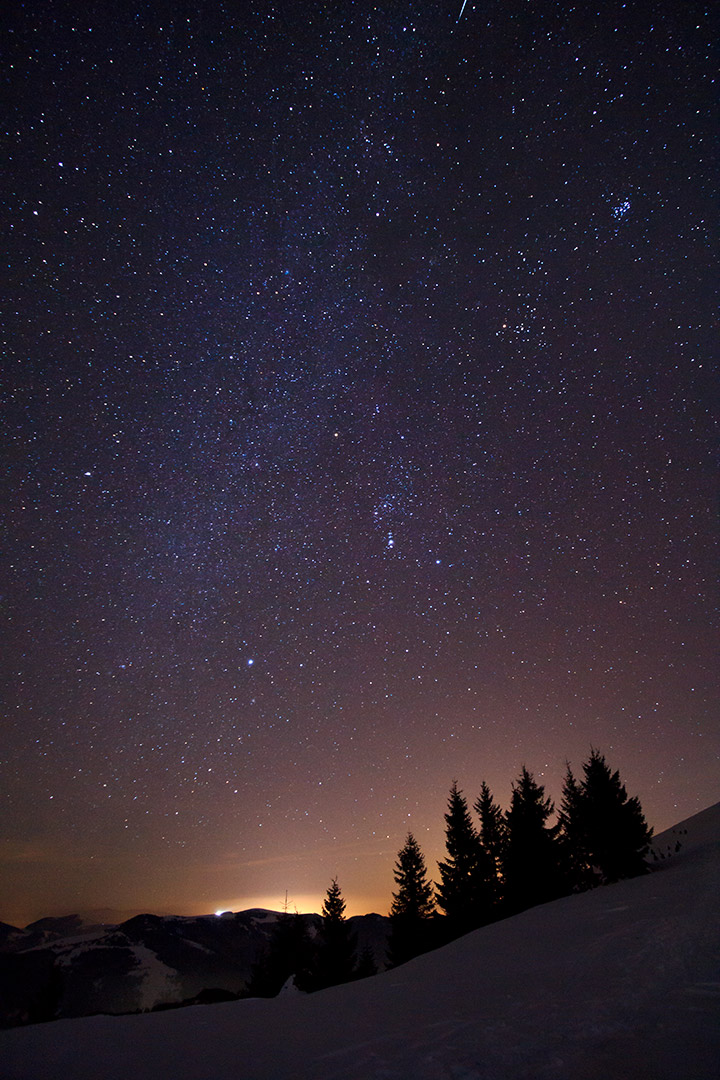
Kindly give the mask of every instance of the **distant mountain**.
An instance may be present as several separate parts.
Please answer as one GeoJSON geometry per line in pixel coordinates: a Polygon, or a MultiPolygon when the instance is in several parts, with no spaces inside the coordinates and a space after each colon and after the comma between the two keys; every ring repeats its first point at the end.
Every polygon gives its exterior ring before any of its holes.
{"type": "MultiPolygon", "coordinates": [[[[86,924],[93,925],[117,926],[142,913],[148,909],[127,909],[123,910],[106,907],[101,908],[83,909],[77,914],[86,924]]],[[[164,916],[173,913],[160,911],[155,913],[164,916]]]]}
{"type": "MultiPolygon", "coordinates": [[[[118,909],[107,907],[82,909],[70,914],[54,915],[46,916],[27,925],[26,930],[40,926],[50,929],[61,926],[71,920],[83,926],[103,926],[107,927],[119,925],[137,915],[143,913],[148,909],[118,909]]],[[[171,912],[154,912],[164,916],[171,916],[171,912]]]]}
{"type": "MultiPolygon", "coordinates": [[[[22,930],[10,927],[0,935],[0,1027],[54,1019],[89,1015],[101,1012],[116,1014],[138,1012],[199,1000],[218,1000],[218,995],[233,998],[246,994],[253,968],[267,951],[280,913],[257,908],[245,912],[189,917],[139,914],[115,926],[87,924],[80,915],[41,918],[22,930]]],[[[368,945],[379,969],[384,969],[389,920],[377,914],[350,919],[361,949],[368,945]]],[[[316,934],[321,921],[318,915],[303,915],[310,935],[316,934]]]]}
{"type": "Polygon", "coordinates": [[[76,914],[58,917],[45,917],[35,921],[25,927],[25,932],[35,934],[46,934],[57,936],[67,936],[71,934],[80,932],[86,924],[82,918],[76,914]]]}
{"type": "MultiPolygon", "coordinates": [[[[654,873],[558,900],[486,927],[376,977],[311,994],[284,994],[273,1000],[254,999],[142,1016],[99,1017],[26,1027],[0,1033],[0,1070],[4,1080],[23,1080],[67,1076],[77,1080],[157,1080],[158,1076],[181,1080],[341,1080],[440,1080],[444,1078],[519,1080],[716,1080],[720,1055],[720,803],[657,838],[658,863],[654,873]]],[[[159,928],[153,921],[136,923],[135,934],[143,940],[159,928]]],[[[191,937],[178,924],[176,931],[187,942],[191,937]]]]}
{"type": "Polygon", "coordinates": [[[22,930],[9,924],[0,921],[0,953],[3,949],[8,941],[12,941],[17,935],[22,934],[22,930]]]}

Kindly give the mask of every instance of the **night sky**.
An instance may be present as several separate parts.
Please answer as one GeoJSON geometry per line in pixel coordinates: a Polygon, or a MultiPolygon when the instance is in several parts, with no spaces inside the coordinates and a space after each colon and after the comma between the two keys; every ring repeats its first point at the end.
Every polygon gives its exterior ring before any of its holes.
{"type": "Polygon", "coordinates": [[[716,563],[711,239],[716,227],[712,41],[709,7],[691,0],[580,5],[504,0],[408,3],[14,3],[3,27],[4,382],[3,737],[0,746],[0,918],[14,923],[98,906],[190,914],[260,904],[316,910],[336,874],[351,912],[389,909],[394,858],[412,828],[436,877],[446,799],[453,779],[473,802],[484,778],[503,807],[523,763],[558,801],[566,759],[578,770],[593,745],[605,753],[658,831],[720,799],[716,563]]]}

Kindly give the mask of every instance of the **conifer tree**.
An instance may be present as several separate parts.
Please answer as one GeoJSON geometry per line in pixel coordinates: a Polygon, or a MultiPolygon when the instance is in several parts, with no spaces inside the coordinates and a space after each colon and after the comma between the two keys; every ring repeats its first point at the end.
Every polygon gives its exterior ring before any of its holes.
{"type": "Polygon", "coordinates": [[[448,810],[445,815],[447,860],[438,863],[441,880],[437,888],[437,902],[446,914],[450,931],[453,936],[458,936],[482,925],[492,917],[493,898],[492,871],[491,862],[472,823],[466,800],[454,782],[448,799],[448,810]]]}
{"type": "Polygon", "coordinates": [[[430,928],[434,913],[433,888],[428,878],[424,856],[413,834],[408,833],[405,843],[398,856],[394,871],[394,878],[399,890],[394,893],[390,912],[391,928],[388,957],[392,966],[396,966],[427,950],[431,941],[430,928]]]}
{"type": "Polygon", "coordinates": [[[349,981],[354,975],[356,942],[344,914],[346,905],[337,879],[333,879],[328,889],[322,908],[322,926],[317,940],[313,958],[308,970],[299,984],[301,989],[312,991],[349,981]]]}
{"type": "Polygon", "coordinates": [[[547,821],[554,811],[553,801],[545,797],[544,787],[537,784],[530,772],[523,766],[521,773],[512,790],[511,806],[506,816],[508,835],[504,866],[507,907],[514,913],[555,898],[563,892],[558,840],[559,825],[548,826],[547,821]]]}
{"type": "Polygon", "coordinates": [[[493,798],[487,783],[483,781],[480,795],[476,801],[475,808],[480,820],[479,838],[488,859],[490,868],[490,884],[493,907],[499,912],[504,893],[503,866],[507,841],[507,827],[504,814],[493,798]]]}
{"type": "Polygon", "coordinates": [[[340,925],[344,923],[346,905],[336,878],[333,878],[322,907],[322,916],[326,921],[326,925],[340,925]]]}
{"type": "Polygon", "coordinates": [[[581,802],[582,798],[582,789],[567,763],[559,815],[560,832],[559,837],[561,847],[562,871],[569,891],[582,891],[592,887],[595,883],[589,863],[583,834],[581,802]]]}
{"type": "Polygon", "coordinates": [[[322,907],[323,925],[323,938],[327,945],[331,959],[330,965],[333,983],[346,981],[352,977],[355,966],[356,939],[345,916],[346,905],[337,881],[333,878],[322,907]]]}
{"type": "Polygon", "coordinates": [[[583,766],[584,778],[578,785],[569,770],[566,778],[561,821],[566,846],[571,853],[573,864],[583,884],[612,882],[644,873],[647,868],[646,860],[652,835],[637,797],[629,798],[618,771],[612,772],[603,755],[595,749],[583,766]]]}

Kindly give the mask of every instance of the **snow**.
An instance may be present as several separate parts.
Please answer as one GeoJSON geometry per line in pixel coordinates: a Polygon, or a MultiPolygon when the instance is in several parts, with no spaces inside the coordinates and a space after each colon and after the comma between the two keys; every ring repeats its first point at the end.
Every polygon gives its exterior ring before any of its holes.
{"type": "Polygon", "coordinates": [[[137,958],[139,965],[136,973],[143,976],[140,1007],[149,1011],[158,1003],[175,1000],[177,987],[177,974],[160,961],[153,951],[140,944],[134,944],[132,948],[133,952],[137,958]]]}
{"type": "Polygon", "coordinates": [[[0,1074],[4,1080],[97,1080],[393,1080],[715,1080],[720,1070],[720,873],[720,804],[657,839],[658,851],[673,851],[678,837],[683,845],[651,875],[552,903],[483,929],[397,969],[366,980],[311,995],[289,993],[272,1000],[254,999],[137,1016],[99,1016],[11,1030],[0,1034],[0,1074]]]}

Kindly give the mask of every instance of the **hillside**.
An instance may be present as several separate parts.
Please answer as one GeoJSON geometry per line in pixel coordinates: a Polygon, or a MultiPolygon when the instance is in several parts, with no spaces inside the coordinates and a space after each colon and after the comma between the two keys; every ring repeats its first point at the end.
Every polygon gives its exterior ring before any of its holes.
{"type": "Polygon", "coordinates": [[[720,842],[720,803],[657,838],[656,849],[664,855],[651,875],[557,901],[485,928],[391,972],[312,995],[286,994],[275,1000],[254,999],[156,1014],[71,1020],[8,1031],[0,1035],[0,1071],[5,1080],[39,1080],[46,1077],[71,1077],[75,1080],[171,1080],[450,1080],[715,1080],[720,1060],[720,842]]]}
{"type": "MultiPolygon", "coordinates": [[[[115,926],[87,924],[77,915],[37,920],[23,930],[0,924],[0,1028],[61,1018],[88,1016],[99,1013],[118,1014],[135,1013],[201,999],[225,1000],[245,995],[255,967],[269,946],[281,914],[263,909],[252,909],[240,912],[190,917],[142,914],[115,926]]],[[[349,923],[358,943],[358,952],[369,948],[378,970],[384,970],[389,919],[372,914],[350,918],[349,923]]],[[[321,921],[318,915],[300,915],[310,937],[316,934],[321,921]]]]}

